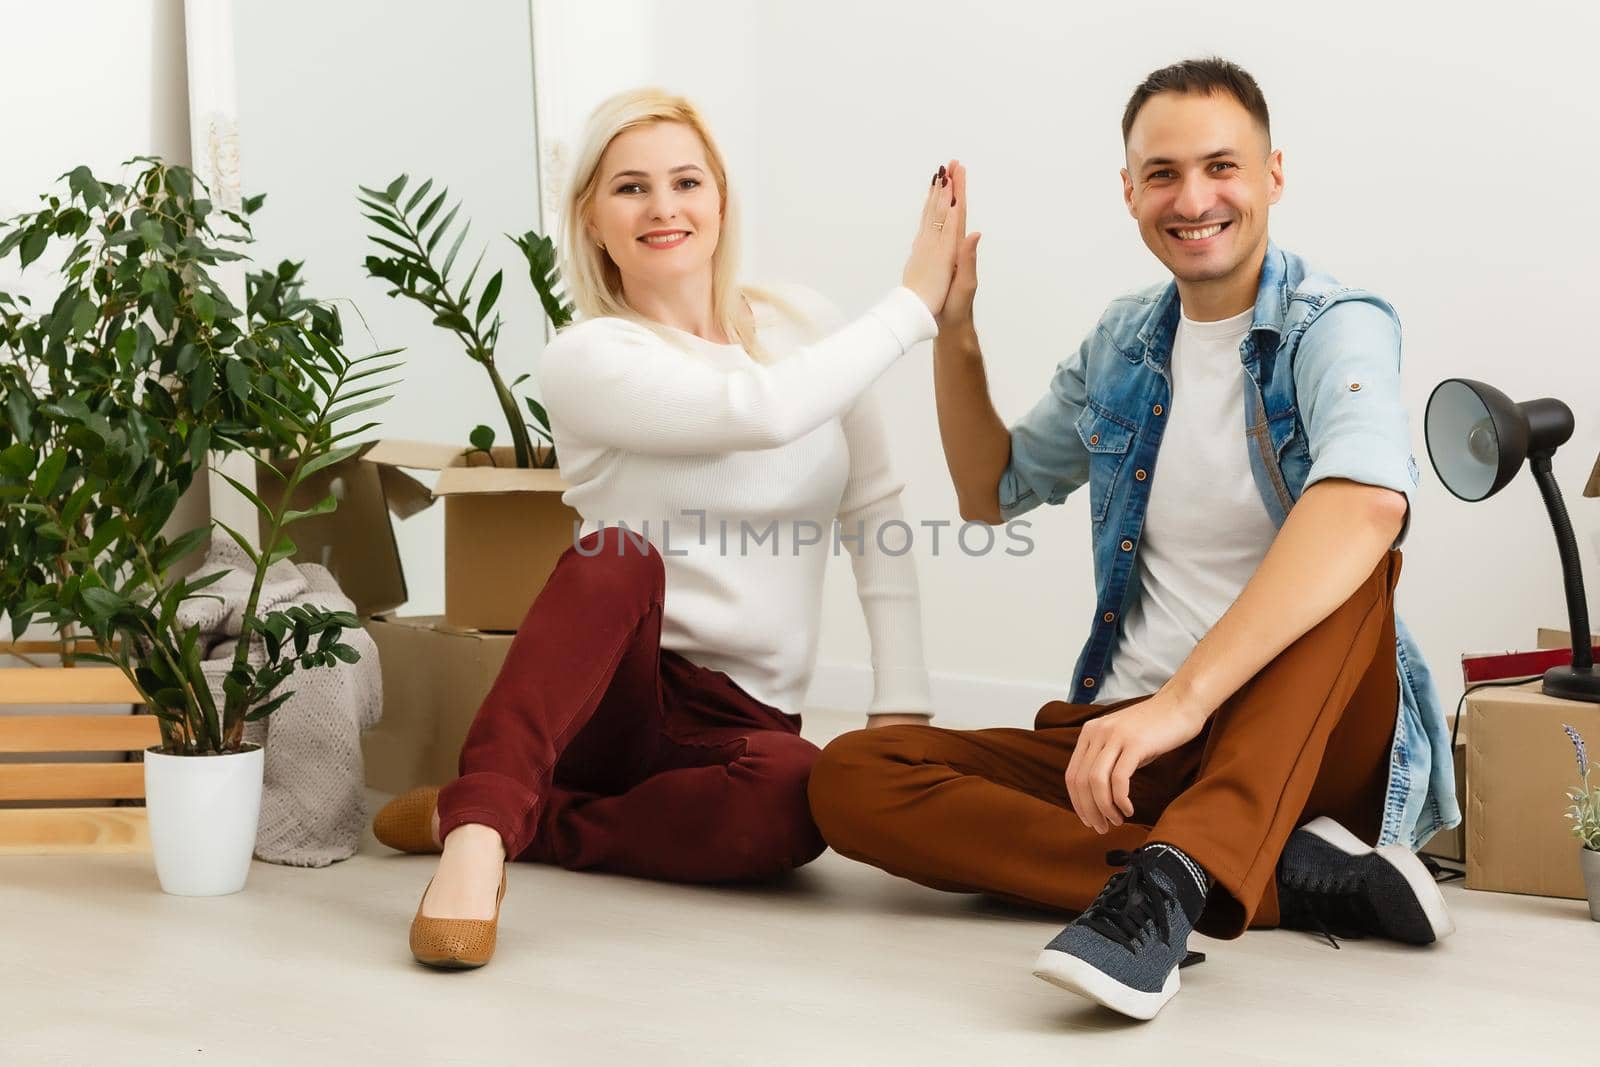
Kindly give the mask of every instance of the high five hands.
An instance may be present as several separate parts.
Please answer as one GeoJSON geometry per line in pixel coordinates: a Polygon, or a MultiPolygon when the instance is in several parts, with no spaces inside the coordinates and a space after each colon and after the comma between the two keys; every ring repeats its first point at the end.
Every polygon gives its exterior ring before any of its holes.
{"type": "Polygon", "coordinates": [[[933,175],[903,275],[903,284],[919,296],[939,323],[940,329],[970,321],[976,278],[975,252],[978,235],[966,236],[965,168],[953,158],[933,175]]]}
{"type": "Polygon", "coordinates": [[[936,314],[939,332],[943,334],[955,329],[971,329],[973,319],[973,306],[977,286],[976,257],[980,233],[967,234],[967,168],[953,158],[947,166],[954,205],[952,218],[946,225],[952,227],[956,250],[951,283],[943,306],[936,314]]]}

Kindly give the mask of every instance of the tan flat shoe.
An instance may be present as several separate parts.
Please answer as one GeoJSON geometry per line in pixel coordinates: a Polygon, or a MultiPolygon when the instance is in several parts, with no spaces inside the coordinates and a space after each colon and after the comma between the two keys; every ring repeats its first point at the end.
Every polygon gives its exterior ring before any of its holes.
{"type": "Polygon", "coordinates": [[[492,957],[496,946],[498,918],[507,883],[504,867],[496,901],[494,918],[488,920],[431,918],[423,915],[421,900],[410,930],[410,946],[414,956],[420,963],[440,969],[469,969],[484,966],[492,957]]]}
{"type": "Polygon", "coordinates": [[[423,786],[411,789],[388,802],[374,817],[372,828],[377,839],[386,846],[406,853],[437,854],[442,852],[442,848],[432,837],[432,819],[436,809],[441,786],[423,786]]]}

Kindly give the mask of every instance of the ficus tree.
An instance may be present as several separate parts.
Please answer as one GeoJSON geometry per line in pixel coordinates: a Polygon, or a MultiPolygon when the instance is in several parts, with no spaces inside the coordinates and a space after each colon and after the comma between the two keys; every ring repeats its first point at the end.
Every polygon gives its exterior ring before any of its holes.
{"type": "Polygon", "coordinates": [[[218,209],[189,169],[143,157],[128,184],[99,181],[86,166],[76,168],[32,211],[0,224],[0,262],[14,255],[24,270],[54,249],[66,249],[48,302],[0,292],[0,609],[10,616],[13,639],[41,619],[69,640],[85,630],[97,651],[80,655],[118,666],[160,721],[163,750],[176,754],[215,754],[240,750],[245,723],[266,717],[293,694],[282,687],[295,671],[356,661],[358,652],[340,637],[360,622],[353,614],[300,606],[257,614],[267,569],[297,551],[289,531],[298,520],[336,508],[333,496],[296,508],[297,490],[310,475],[356,454],[351,439],[376,426],[358,417],[388,400],[391,351],[349,358],[335,308],[304,298],[298,263],[247,274],[244,309],[236,306],[215,276],[218,265],[245,259],[256,196],[239,213],[218,209]],[[218,700],[202,671],[202,633],[180,621],[178,608],[224,576],[183,572],[179,564],[219,534],[237,541],[254,571],[238,642],[218,700]],[[229,477],[259,513],[260,542],[215,520],[181,532],[166,529],[179,499],[215,456],[241,452],[256,458],[260,491],[229,477]]]}

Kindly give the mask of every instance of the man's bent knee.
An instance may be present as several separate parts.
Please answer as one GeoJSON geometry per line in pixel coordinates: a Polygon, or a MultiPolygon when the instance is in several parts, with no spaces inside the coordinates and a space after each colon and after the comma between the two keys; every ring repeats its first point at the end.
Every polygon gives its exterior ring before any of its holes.
{"type": "Polygon", "coordinates": [[[825,747],[812,770],[808,792],[812,815],[824,838],[836,848],[848,848],[854,830],[873,815],[885,785],[903,761],[897,758],[926,726],[902,724],[868,730],[864,729],[841,735],[825,747]]]}

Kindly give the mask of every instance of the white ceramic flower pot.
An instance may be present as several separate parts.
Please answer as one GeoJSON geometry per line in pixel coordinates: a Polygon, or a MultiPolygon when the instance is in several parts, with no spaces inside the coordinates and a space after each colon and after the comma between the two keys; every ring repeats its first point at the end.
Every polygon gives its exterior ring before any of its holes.
{"type": "Polygon", "coordinates": [[[1580,860],[1587,892],[1590,915],[1594,921],[1600,922],[1600,851],[1583,847],[1580,851],[1580,860]]]}
{"type": "Polygon", "coordinates": [[[263,790],[264,755],[260,745],[247,745],[242,752],[208,756],[175,756],[161,752],[158,746],[146,749],[144,757],[147,814],[153,855],[159,882],[165,893],[186,896],[214,896],[235,893],[245,887],[256,838],[263,790]]]}

